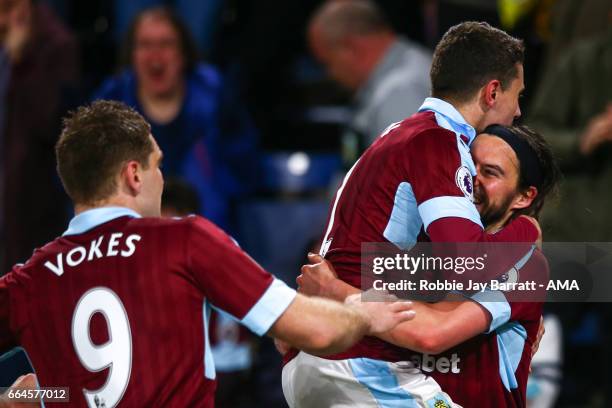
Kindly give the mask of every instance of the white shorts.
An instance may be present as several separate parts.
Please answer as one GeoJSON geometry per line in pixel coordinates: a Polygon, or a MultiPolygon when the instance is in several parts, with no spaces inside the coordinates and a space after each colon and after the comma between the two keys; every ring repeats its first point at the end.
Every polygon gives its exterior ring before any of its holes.
{"type": "Polygon", "coordinates": [[[388,362],[365,358],[359,358],[340,360],[329,360],[301,352],[283,368],[282,377],[283,392],[290,408],[323,408],[327,407],[340,408],[372,408],[376,407],[389,408],[410,408],[414,407],[425,408],[459,408],[440,387],[434,379],[425,375],[411,362],[388,362]]]}

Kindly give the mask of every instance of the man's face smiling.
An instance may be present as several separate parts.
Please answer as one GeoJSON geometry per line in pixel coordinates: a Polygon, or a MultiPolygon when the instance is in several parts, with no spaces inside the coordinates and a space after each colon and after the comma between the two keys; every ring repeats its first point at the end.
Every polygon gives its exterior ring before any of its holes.
{"type": "Polygon", "coordinates": [[[503,227],[512,214],[514,210],[524,207],[521,199],[523,195],[519,192],[519,163],[515,152],[505,141],[498,137],[487,134],[480,134],[472,144],[471,152],[477,171],[477,175],[474,181],[474,202],[481,216],[483,223],[488,230],[495,230],[503,227]]]}

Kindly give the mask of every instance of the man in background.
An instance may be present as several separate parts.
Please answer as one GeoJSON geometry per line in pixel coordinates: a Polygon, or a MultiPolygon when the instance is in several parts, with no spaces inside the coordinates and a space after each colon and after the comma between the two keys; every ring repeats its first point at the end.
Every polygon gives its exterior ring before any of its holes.
{"type": "Polygon", "coordinates": [[[355,109],[347,133],[343,142],[345,159],[350,166],[357,158],[381,133],[386,127],[415,113],[424,99],[429,95],[429,70],[431,63],[431,53],[424,48],[396,34],[388,23],[380,10],[369,0],[346,1],[340,0],[331,0],[326,2],[315,12],[309,24],[308,35],[311,49],[316,58],[326,67],[332,79],[355,93],[355,109]]]}
{"type": "Polygon", "coordinates": [[[122,57],[124,68],[119,74],[106,80],[95,94],[94,99],[118,100],[138,110],[152,126],[153,133],[166,156],[165,173],[169,176],[182,178],[194,186],[201,201],[207,204],[197,211],[227,231],[233,227],[233,204],[250,192],[257,181],[257,133],[231,85],[216,67],[199,61],[192,36],[182,19],[171,9],[164,7],[155,7],[141,11],[134,19],[126,36],[122,57]]]}

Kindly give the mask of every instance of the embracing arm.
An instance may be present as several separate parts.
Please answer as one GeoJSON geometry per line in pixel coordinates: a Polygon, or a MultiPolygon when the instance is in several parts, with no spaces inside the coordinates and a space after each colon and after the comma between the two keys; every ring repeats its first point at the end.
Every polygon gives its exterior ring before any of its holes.
{"type": "MultiPolygon", "coordinates": [[[[398,346],[429,354],[436,354],[455,346],[487,330],[491,320],[489,312],[475,302],[461,298],[445,300],[434,304],[419,302],[413,302],[413,308],[417,314],[414,320],[397,325],[394,329],[377,335],[380,338],[398,346]]],[[[302,266],[302,274],[298,279],[301,293],[328,297],[341,301],[349,295],[361,294],[361,290],[337,278],[331,264],[317,255],[309,255],[309,260],[315,264],[302,266]]]]}
{"type": "Polygon", "coordinates": [[[411,322],[399,325],[389,331],[377,337],[398,346],[429,354],[437,354],[464,342],[473,337],[486,331],[489,326],[491,318],[489,313],[477,303],[469,300],[450,300],[432,304],[417,302],[413,302],[417,317],[411,322]]]}
{"type": "Polygon", "coordinates": [[[308,297],[298,294],[290,305],[269,330],[268,334],[297,348],[316,355],[332,354],[345,350],[361,339],[365,335],[376,335],[389,330],[400,323],[414,318],[410,302],[360,302],[359,295],[349,297],[344,304],[331,300],[315,297],[308,297]]]}

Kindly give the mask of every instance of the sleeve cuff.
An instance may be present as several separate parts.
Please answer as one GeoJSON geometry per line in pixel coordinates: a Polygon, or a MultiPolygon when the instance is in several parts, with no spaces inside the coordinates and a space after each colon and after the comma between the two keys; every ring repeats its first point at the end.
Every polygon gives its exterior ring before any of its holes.
{"type": "Polygon", "coordinates": [[[264,335],[276,321],[284,312],[293,301],[297,294],[295,290],[289,287],[282,281],[275,278],[271,284],[257,302],[240,322],[256,334],[260,336],[264,335]]]}
{"type": "Polygon", "coordinates": [[[493,291],[487,290],[483,292],[479,292],[468,297],[471,300],[475,301],[489,312],[491,316],[491,322],[489,328],[485,333],[490,333],[506,323],[510,320],[511,312],[511,308],[504,294],[500,291],[493,291]]]}
{"type": "Polygon", "coordinates": [[[477,210],[473,203],[467,197],[453,196],[443,196],[430,199],[417,206],[419,213],[423,221],[425,231],[430,224],[438,219],[449,217],[455,217],[467,219],[473,222],[483,228],[481,220],[477,210]]]}

